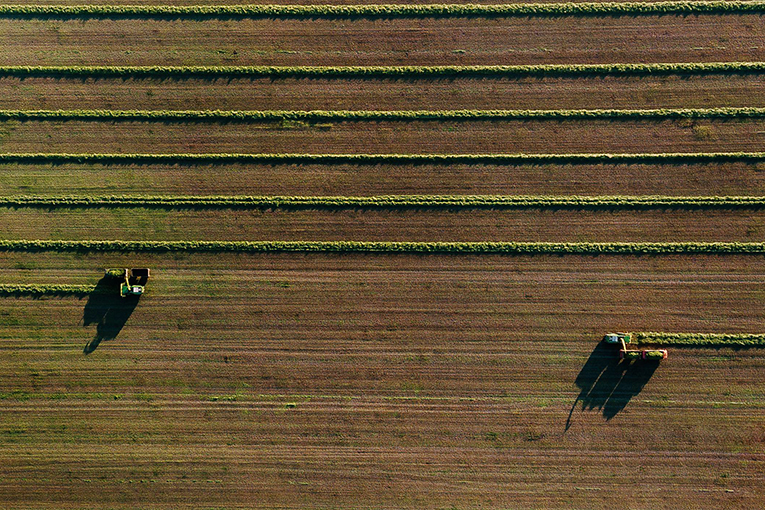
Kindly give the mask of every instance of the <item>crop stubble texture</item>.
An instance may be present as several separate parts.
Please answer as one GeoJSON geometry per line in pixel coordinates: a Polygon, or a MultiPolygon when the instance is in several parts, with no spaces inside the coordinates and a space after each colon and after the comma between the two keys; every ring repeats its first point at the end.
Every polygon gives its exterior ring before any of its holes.
{"type": "MultiPolygon", "coordinates": [[[[608,330],[742,333],[763,331],[762,255],[523,256],[318,253],[66,252],[0,251],[0,285],[38,285],[72,290],[95,284],[103,267],[152,267],[154,278],[119,335],[83,355],[98,326],[82,324],[88,297],[18,293],[0,298],[0,445],[0,500],[17,507],[74,506],[237,507],[490,507],[611,508],[623,504],[651,508],[684,506],[754,508],[761,506],[764,450],[761,351],[678,349],[648,379],[608,370],[581,401],[581,370],[589,355],[608,365],[593,348],[608,330]]],[[[3,64],[240,65],[483,64],[764,60],[758,15],[523,20],[191,21],[0,20],[3,64]]],[[[370,164],[230,161],[222,163],[70,161],[2,162],[0,194],[186,194],[376,195],[396,193],[763,195],[762,163],[753,161],[466,164],[370,164]]],[[[704,75],[390,79],[3,77],[0,108],[221,109],[281,109],[630,108],[764,106],[761,75],[757,73],[704,75]]],[[[391,240],[528,240],[763,241],[762,211],[506,212],[268,211],[67,210],[2,209],[3,239],[194,239],[391,240]]],[[[291,152],[320,148],[320,152],[446,152],[553,151],[761,150],[759,122],[541,123],[397,124],[254,130],[238,126],[4,122],[0,127],[0,151],[8,152],[291,152]]]]}
{"type": "Polygon", "coordinates": [[[10,77],[0,78],[5,93],[0,102],[3,108],[49,109],[188,109],[190,103],[201,109],[274,110],[345,109],[360,110],[373,108],[380,110],[427,109],[434,110],[475,108],[480,109],[624,108],[701,107],[765,107],[765,87],[758,75],[723,75],[695,76],[691,79],[675,76],[649,77],[536,78],[486,78],[409,80],[265,79],[194,79],[172,80],[157,78],[115,80],[101,79],[65,79],[34,77],[16,78],[10,77]]]}
{"type": "MultiPolygon", "coordinates": [[[[139,500],[150,490],[157,504],[169,506],[203,502],[212,505],[301,506],[353,501],[362,495],[381,507],[402,498],[427,505],[434,501],[495,506],[546,504],[553,506],[586,499],[576,487],[599,487],[603,508],[625,496],[602,466],[639,462],[643,469],[631,472],[633,483],[650,483],[666,469],[678,472],[659,497],[649,492],[632,500],[648,506],[695,495],[713,506],[727,500],[725,491],[699,492],[718,485],[722,471],[745,505],[757,502],[761,416],[757,374],[764,358],[752,351],[721,361],[730,352],[677,351],[641,394],[605,426],[597,412],[576,410],[570,430],[563,434],[563,425],[576,393],[570,384],[599,334],[629,321],[640,329],[743,331],[764,326],[758,301],[760,264],[747,258],[676,258],[664,259],[463,257],[261,256],[248,257],[191,255],[176,259],[142,255],[119,259],[164,269],[118,340],[105,343],[87,359],[80,353],[88,332],[77,325],[83,302],[71,298],[48,300],[34,309],[23,299],[9,301],[3,345],[18,353],[1,367],[6,436],[4,501],[103,505],[117,497],[139,500]],[[662,419],[662,435],[634,426],[653,422],[662,419]],[[21,484],[21,476],[37,478],[35,485],[21,484]],[[481,490],[462,489],[460,481],[480,486],[481,490]],[[253,505],[252,491],[268,493],[253,505]],[[40,460],[30,471],[26,454],[40,460]],[[577,471],[560,468],[573,463],[577,471]]],[[[114,263],[112,255],[57,255],[39,259],[42,274],[114,263]]],[[[75,281],[94,272],[80,269],[66,273],[75,281]]],[[[1,254],[5,265],[13,264],[13,254],[1,254]]],[[[23,269],[2,276],[23,278],[23,269]]]]}
{"type": "Polygon", "coordinates": [[[206,65],[360,65],[413,65],[566,64],[657,62],[753,62],[765,60],[765,48],[761,44],[763,29],[757,14],[717,16],[710,15],[633,17],[480,19],[293,20],[272,19],[225,21],[149,20],[34,20],[0,19],[0,59],[4,65],[206,65]]]}
{"type": "Polygon", "coordinates": [[[7,197],[31,194],[51,196],[82,194],[146,194],[146,182],[151,182],[153,192],[180,195],[196,194],[328,195],[343,193],[364,196],[391,194],[491,194],[498,193],[553,195],[574,194],[603,195],[628,194],[651,195],[661,194],[684,195],[749,195],[765,189],[765,174],[758,165],[742,162],[692,164],[615,164],[477,165],[458,164],[442,165],[422,164],[412,165],[286,164],[239,163],[210,165],[142,164],[0,164],[4,177],[0,182],[0,188],[7,197]]]}
{"type": "Polygon", "coordinates": [[[761,149],[765,140],[765,120],[760,119],[682,120],[596,120],[552,121],[547,120],[487,121],[336,122],[310,125],[269,123],[251,125],[237,124],[216,124],[200,126],[173,123],[161,125],[136,122],[98,123],[77,121],[23,122],[15,125],[3,138],[3,150],[8,153],[88,153],[96,146],[101,153],[226,153],[249,152],[278,154],[293,153],[324,154],[467,154],[612,153],[755,152],[761,149]]]}

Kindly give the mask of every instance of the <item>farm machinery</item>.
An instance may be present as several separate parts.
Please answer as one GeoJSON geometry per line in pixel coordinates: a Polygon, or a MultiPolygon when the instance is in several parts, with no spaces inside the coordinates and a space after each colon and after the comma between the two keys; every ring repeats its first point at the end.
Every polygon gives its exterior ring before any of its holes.
{"type": "Polygon", "coordinates": [[[111,268],[105,270],[105,276],[119,282],[120,283],[119,292],[121,297],[134,296],[141,296],[144,292],[144,287],[150,275],[150,270],[147,268],[135,268],[131,269],[123,268],[111,268]]]}
{"type": "Polygon", "coordinates": [[[667,358],[667,350],[663,349],[628,349],[627,344],[630,344],[632,340],[632,335],[628,333],[619,332],[615,333],[607,333],[602,340],[607,344],[616,345],[620,346],[619,353],[620,359],[631,360],[639,359],[646,360],[661,360],[667,358]]]}

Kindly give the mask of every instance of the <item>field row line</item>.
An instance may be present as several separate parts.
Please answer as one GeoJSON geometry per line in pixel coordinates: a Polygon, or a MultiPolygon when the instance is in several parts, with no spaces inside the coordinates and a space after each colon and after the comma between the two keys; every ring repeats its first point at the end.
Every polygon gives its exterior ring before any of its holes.
{"type": "Polygon", "coordinates": [[[765,209],[765,196],[576,196],[482,195],[393,195],[371,196],[155,196],[132,195],[128,196],[62,196],[58,197],[32,196],[0,197],[0,207],[15,208],[138,208],[249,209],[328,209],[332,210],[361,208],[366,209],[474,209],[481,208],[504,209],[628,209],[632,210],[665,208],[686,209],[765,209]]]}
{"type": "Polygon", "coordinates": [[[101,110],[0,110],[0,120],[37,121],[59,120],[100,121],[206,122],[263,122],[286,121],[322,122],[331,121],[444,121],[505,120],[581,120],[602,119],[606,120],[657,119],[714,119],[765,118],[765,107],[727,107],[725,108],[641,109],[570,109],[536,110],[377,110],[312,110],[306,111],[284,110],[101,110]]]}
{"type": "Polygon", "coordinates": [[[502,17],[620,16],[633,15],[754,14],[765,12],[765,3],[758,1],[666,1],[662,2],[592,2],[572,3],[476,5],[472,4],[396,5],[193,5],[189,6],[161,5],[0,5],[0,16],[8,17],[61,18],[259,18],[385,18],[502,17]]]}
{"type": "Polygon", "coordinates": [[[700,347],[765,347],[765,334],[738,334],[684,333],[645,332],[637,332],[633,334],[633,338],[639,344],[648,344],[658,346],[677,346],[700,347]]]}
{"type": "Polygon", "coordinates": [[[91,252],[162,253],[181,252],[196,253],[348,253],[399,254],[470,254],[539,255],[694,255],[701,254],[724,255],[765,255],[765,243],[713,242],[607,242],[603,243],[573,242],[554,243],[550,242],[375,242],[353,241],[119,241],[88,240],[80,241],[42,240],[0,240],[0,252],[64,252],[87,253],[91,252]]]}
{"type": "Polygon", "coordinates": [[[272,79],[295,78],[334,79],[425,79],[471,77],[514,78],[531,77],[580,77],[672,75],[749,74],[759,74],[765,72],[765,62],[698,62],[694,63],[648,63],[493,65],[411,66],[0,66],[0,77],[45,77],[86,79],[107,78],[209,78],[268,78],[272,79]]]}
{"type": "Polygon", "coordinates": [[[188,164],[205,165],[238,163],[285,164],[296,164],[409,165],[420,165],[427,164],[442,165],[463,164],[467,165],[576,164],[689,164],[735,162],[757,163],[765,160],[765,152],[705,152],[701,153],[588,153],[534,154],[525,153],[507,154],[292,154],[200,153],[40,153],[10,153],[0,154],[0,163],[29,164],[65,164],[70,163],[107,164],[188,164]]]}

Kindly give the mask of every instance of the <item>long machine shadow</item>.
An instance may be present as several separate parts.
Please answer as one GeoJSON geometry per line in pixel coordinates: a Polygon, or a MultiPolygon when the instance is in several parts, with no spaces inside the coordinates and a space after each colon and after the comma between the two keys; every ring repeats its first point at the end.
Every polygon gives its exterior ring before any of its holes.
{"type": "Polygon", "coordinates": [[[640,393],[658,367],[660,362],[655,360],[621,360],[618,356],[618,348],[600,342],[595,348],[575,380],[575,384],[580,388],[580,392],[571,409],[565,426],[566,430],[570,429],[573,413],[580,401],[582,411],[599,410],[608,421],[624,409],[631,399],[640,393]]]}
{"type": "Polygon", "coordinates": [[[88,300],[83,311],[83,323],[85,327],[96,323],[96,334],[86,345],[83,351],[86,355],[96,350],[102,341],[107,341],[116,338],[125,325],[139,301],[140,297],[131,295],[123,298],[119,294],[119,285],[115,285],[114,279],[105,276],[97,284],[95,289],[88,296],[88,300]]]}

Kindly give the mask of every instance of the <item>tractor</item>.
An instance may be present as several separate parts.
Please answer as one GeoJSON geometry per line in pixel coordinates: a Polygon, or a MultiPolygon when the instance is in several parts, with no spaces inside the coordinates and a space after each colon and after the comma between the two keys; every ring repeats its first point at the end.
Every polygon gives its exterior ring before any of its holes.
{"type": "Polygon", "coordinates": [[[631,343],[632,335],[628,333],[616,332],[618,333],[608,333],[604,336],[603,341],[608,344],[620,345],[619,354],[620,359],[627,360],[661,360],[667,358],[667,350],[661,349],[628,350],[626,344],[631,343]]]}
{"type": "Polygon", "coordinates": [[[143,294],[145,289],[144,287],[150,275],[150,270],[147,268],[136,268],[130,269],[124,268],[111,268],[105,270],[105,276],[120,282],[119,292],[121,297],[134,296],[139,296],[143,294]]]}
{"type": "Polygon", "coordinates": [[[609,333],[604,336],[603,341],[608,344],[618,344],[622,343],[627,344],[631,343],[631,335],[628,333],[618,332],[616,333],[609,333]]]}

